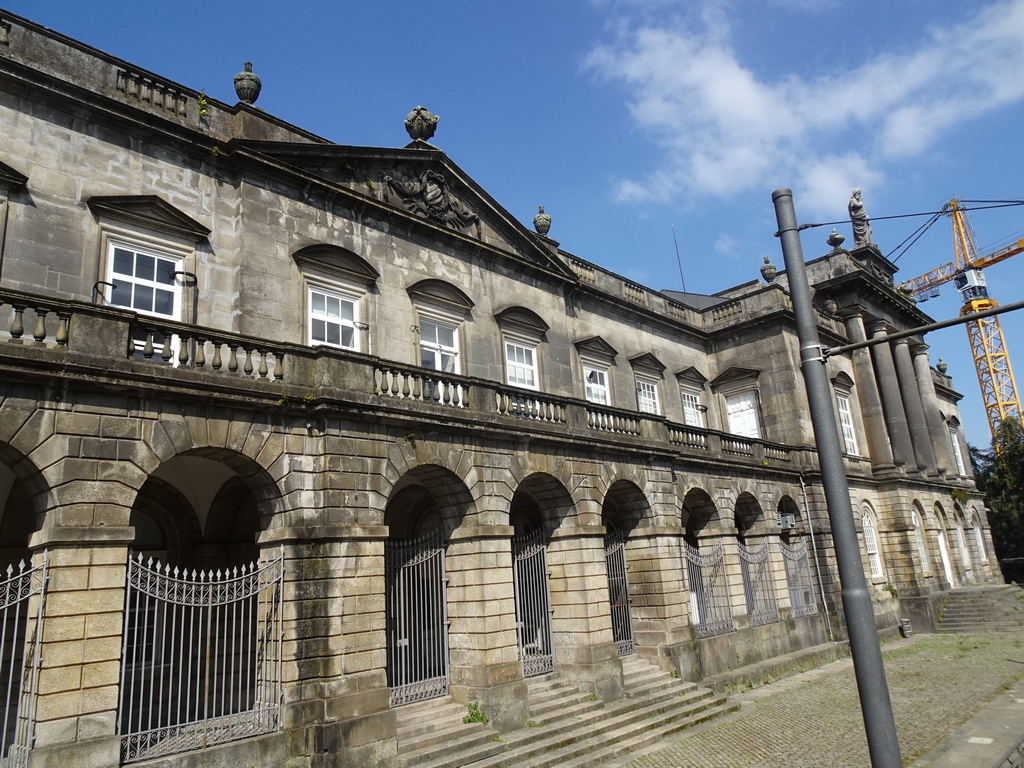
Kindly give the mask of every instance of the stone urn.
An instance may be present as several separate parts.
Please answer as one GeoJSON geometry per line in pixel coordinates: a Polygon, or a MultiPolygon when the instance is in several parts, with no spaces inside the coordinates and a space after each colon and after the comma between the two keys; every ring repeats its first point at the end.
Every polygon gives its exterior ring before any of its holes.
{"type": "Polygon", "coordinates": [[[411,139],[415,140],[419,139],[424,141],[433,137],[439,120],[439,116],[431,114],[424,106],[417,106],[405,117],[405,127],[411,139]]]}
{"type": "Polygon", "coordinates": [[[262,86],[260,78],[252,72],[252,62],[245,62],[243,71],[237,74],[234,78],[234,86],[238,99],[243,103],[253,104],[259,96],[262,86]]]}
{"type": "Polygon", "coordinates": [[[767,283],[773,283],[777,275],[777,269],[775,265],[770,262],[768,256],[764,256],[764,265],[759,268],[762,276],[767,283]]]}
{"type": "Polygon", "coordinates": [[[535,230],[541,235],[546,236],[551,227],[551,217],[544,212],[544,206],[539,206],[538,214],[534,217],[533,222],[535,230]]]}

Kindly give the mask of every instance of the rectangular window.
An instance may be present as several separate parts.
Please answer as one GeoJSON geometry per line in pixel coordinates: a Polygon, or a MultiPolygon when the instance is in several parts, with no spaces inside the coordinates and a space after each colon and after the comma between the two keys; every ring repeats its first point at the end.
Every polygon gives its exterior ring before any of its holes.
{"type": "Polygon", "coordinates": [[[589,365],[583,365],[585,384],[585,396],[587,401],[604,405],[608,405],[610,401],[608,384],[607,379],[607,370],[589,365]]]}
{"type": "Polygon", "coordinates": [[[181,269],[181,260],[112,243],[112,250],[108,277],[113,286],[110,291],[109,303],[114,306],[126,307],[142,314],[178,320],[180,311],[180,284],[173,274],[181,269]]]}
{"type": "Polygon", "coordinates": [[[507,382],[511,385],[535,390],[538,389],[538,379],[535,352],[537,348],[513,341],[506,340],[505,345],[506,352],[507,382]]]}
{"type": "Polygon", "coordinates": [[[727,412],[730,432],[739,436],[757,439],[761,438],[756,395],[754,391],[748,391],[726,397],[727,412]]]}
{"type": "Polygon", "coordinates": [[[459,373],[458,356],[457,331],[456,327],[421,319],[420,324],[420,355],[422,367],[434,370],[450,373],[459,373]]]}
{"type": "Polygon", "coordinates": [[[357,350],[356,303],[352,298],[311,287],[309,293],[309,315],[310,343],[314,345],[319,344],[346,349],[357,350]]]}
{"type": "Polygon", "coordinates": [[[853,422],[850,400],[849,396],[845,394],[836,394],[836,401],[840,425],[846,453],[852,455],[858,455],[858,449],[853,422]]]}
{"type": "Polygon", "coordinates": [[[636,378],[637,403],[639,412],[660,415],[660,407],[657,383],[646,379],[636,378]]]}
{"type": "Polygon", "coordinates": [[[684,423],[688,425],[702,428],[706,427],[705,412],[705,408],[701,402],[701,398],[699,392],[683,389],[681,393],[683,409],[684,423]]]}
{"type": "Polygon", "coordinates": [[[958,431],[955,429],[950,429],[949,434],[953,458],[955,463],[956,473],[961,476],[966,475],[966,469],[963,456],[960,445],[958,431]]]}

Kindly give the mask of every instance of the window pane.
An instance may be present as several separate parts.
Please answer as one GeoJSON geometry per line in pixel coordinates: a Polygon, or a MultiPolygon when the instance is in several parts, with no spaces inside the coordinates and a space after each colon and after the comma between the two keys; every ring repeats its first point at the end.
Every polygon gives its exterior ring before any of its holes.
{"type": "Polygon", "coordinates": [[[326,323],[327,337],[327,343],[333,345],[337,346],[341,344],[341,326],[334,323],[326,323]]]}
{"type": "Polygon", "coordinates": [[[168,285],[172,285],[174,281],[173,273],[177,265],[173,262],[163,259],[157,259],[157,270],[156,281],[162,284],[168,285]]]}
{"type": "Polygon", "coordinates": [[[148,286],[135,285],[134,299],[132,304],[133,308],[149,312],[153,312],[153,289],[148,286]]]}
{"type": "Polygon", "coordinates": [[[113,272],[125,275],[132,275],[134,271],[134,253],[121,248],[115,248],[114,253],[113,272]]]}
{"type": "Polygon", "coordinates": [[[131,307],[131,284],[126,282],[118,281],[114,281],[114,286],[111,291],[110,302],[113,305],[118,306],[131,307]]]}
{"type": "Polygon", "coordinates": [[[436,337],[439,344],[453,349],[455,345],[455,328],[444,326],[435,326],[437,335],[436,337]]]}
{"type": "Polygon", "coordinates": [[[170,316],[174,314],[174,294],[171,292],[157,289],[155,293],[154,310],[157,313],[170,316]]]}
{"type": "Polygon", "coordinates": [[[313,319],[311,325],[311,332],[313,340],[322,342],[326,342],[326,325],[324,321],[319,319],[313,319]]]}
{"type": "Polygon", "coordinates": [[[153,281],[155,276],[155,263],[157,261],[153,257],[142,254],[136,254],[136,266],[135,275],[138,279],[153,281]]]}
{"type": "Polygon", "coordinates": [[[421,358],[420,363],[422,367],[436,370],[437,368],[436,352],[432,349],[422,346],[421,347],[421,358]]]}
{"type": "Polygon", "coordinates": [[[312,291],[311,295],[312,311],[317,314],[323,315],[325,313],[326,303],[326,295],[312,291]]]}

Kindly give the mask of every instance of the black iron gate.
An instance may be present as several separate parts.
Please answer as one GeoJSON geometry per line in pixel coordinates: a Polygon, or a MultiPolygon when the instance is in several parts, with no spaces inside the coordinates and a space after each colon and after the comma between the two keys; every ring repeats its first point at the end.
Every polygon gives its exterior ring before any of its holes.
{"type": "Polygon", "coordinates": [[[697,637],[705,637],[730,632],[734,629],[726,579],[724,549],[721,543],[700,550],[688,542],[684,542],[683,546],[688,568],[692,620],[696,627],[697,637]]]}
{"type": "Polygon", "coordinates": [[[549,590],[549,577],[546,559],[546,544],[543,531],[539,529],[513,538],[513,550],[517,640],[524,678],[548,673],[554,669],[554,661],[549,590]]]}
{"type": "Polygon", "coordinates": [[[770,558],[770,548],[767,542],[758,547],[749,547],[740,541],[738,548],[749,619],[752,626],[758,626],[779,622],[779,617],[770,558]]]}
{"type": "Polygon", "coordinates": [[[609,591],[609,600],[613,635],[619,657],[632,654],[635,648],[630,612],[630,604],[625,553],[625,542],[617,529],[611,527],[605,539],[605,554],[609,591]]]}
{"type": "Polygon", "coordinates": [[[387,596],[386,616],[388,685],[391,689],[391,707],[447,695],[449,684],[448,626],[443,532],[438,531],[412,540],[385,542],[387,596]]]}

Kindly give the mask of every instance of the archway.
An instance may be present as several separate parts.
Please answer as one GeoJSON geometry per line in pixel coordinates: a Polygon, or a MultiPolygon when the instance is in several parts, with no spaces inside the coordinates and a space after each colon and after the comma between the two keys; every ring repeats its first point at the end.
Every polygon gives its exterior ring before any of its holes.
{"type": "Polygon", "coordinates": [[[728,587],[723,543],[718,525],[719,517],[717,508],[709,495],[700,488],[689,490],[683,500],[684,526],[683,552],[686,563],[691,602],[691,621],[698,637],[706,637],[732,631],[734,627],[728,587]]]}
{"type": "Polygon", "coordinates": [[[734,514],[741,575],[748,617],[752,626],[761,626],[777,622],[779,618],[771,559],[771,547],[765,536],[765,524],[761,506],[752,494],[744,492],[737,499],[734,514]],[[760,544],[749,540],[759,533],[760,544]]]}
{"type": "Polygon", "coordinates": [[[627,544],[630,533],[650,508],[642,492],[634,484],[624,481],[618,481],[611,486],[602,508],[602,522],[606,530],[604,545],[606,570],[608,582],[609,605],[613,637],[619,657],[632,654],[635,650],[627,561],[627,544]]]}

